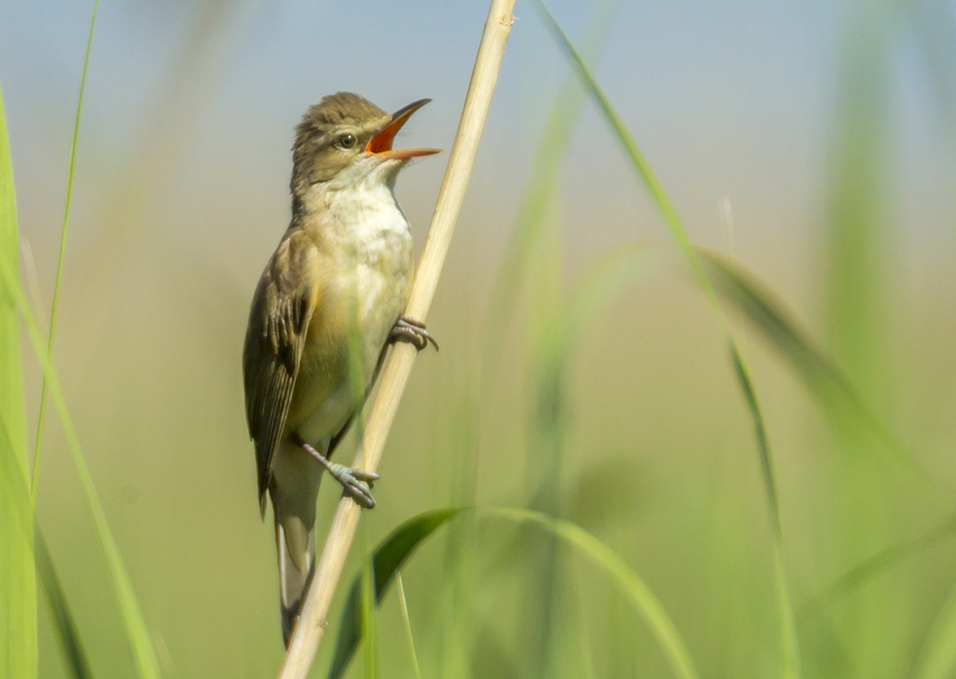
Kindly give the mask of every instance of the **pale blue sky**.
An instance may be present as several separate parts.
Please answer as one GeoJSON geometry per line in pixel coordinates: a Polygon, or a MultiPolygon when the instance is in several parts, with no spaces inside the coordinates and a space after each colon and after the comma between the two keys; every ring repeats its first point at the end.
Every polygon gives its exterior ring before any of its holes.
{"type": "MultiPolygon", "coordinates": [[[[147,231],[192,244],[237,228],[240,249],[258,259],[284,228],[288,213],[287,185],[292,128],[305,108],[323,95],[343,88],[360,92],[388,110],[427,95],[435,100],[406,128],[405,142],[449,148],[486,9],[485,2],[214,2],[102,0],[94,43],[79,152],[74,236],[82,243],[135,157],[156,163],[147,231]]],[[[744,255],[762,252],[770,261],[795,253],[810,262],[824,212],[841,49],[850,22],[860,15],[862,2],[676,1],[663,3],[621,2],[597,75],[674,199],[693,236],[712,245],[723,242],[718,205],[726,197],[732,202],[738,245],[744,255]]],[[[92,2],[54,0],[22,3],[0,2],[0,74],[16,166],[23,233],[37,242],[42,267],[44,244],[58,233],[73,116],[92,2]]],[[[567,68],[530,4],[521,1],[463,221],[463,248],[499,245],[512,219],[543,120],[567,68]]],[[[575,136],[562,198],[569,238],[583,259],[633,237],[664,239],[664,231],[599,117],[589,107],[575,136]]],[[[893,53],[900,170],[905,173],[902,222],[945,238],[953,231],[953,166],[916,29],[902,28],[893,53]]],[[[420,235],[427,222],[446,156],[411,167],[399,183],[400,196],[420,235]]],[[[586,16],[587,3],[555,0],[551,9],[575,38],[586,16]]],[[[952,1],[939,15],[953,18],[952,1]]]]}

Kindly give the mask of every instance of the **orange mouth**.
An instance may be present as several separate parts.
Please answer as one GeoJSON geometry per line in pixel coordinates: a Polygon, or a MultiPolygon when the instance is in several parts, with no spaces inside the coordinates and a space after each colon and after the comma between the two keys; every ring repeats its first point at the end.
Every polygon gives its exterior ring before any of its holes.
{"type": "Polygon", "coordinates": [[[421,99],[406,106],[393,114],[389,122],[384,128],[371,138],[365,148],[365,152],[374,155],[383,160],[393,159],[398,160],[405,160],[415,157],[425,156],[440,153],[441,149],[403,149],[393,150],[392,146],[395,136],[413,113],[430,101],[430,99],[421,99]]]}

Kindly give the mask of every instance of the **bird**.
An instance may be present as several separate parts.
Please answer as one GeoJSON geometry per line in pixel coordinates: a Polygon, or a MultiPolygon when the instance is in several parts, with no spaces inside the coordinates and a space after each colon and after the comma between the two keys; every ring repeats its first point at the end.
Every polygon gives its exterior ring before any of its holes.
{"type": "Polygon", "coordinates": [[[431,100],[421,98],[390,115],[359,94],[339,91],[309,108],[296,128],[290,189],[292,198],[291,221],[261,275],[252,300],[243,350],[243,374],[248,431],[255,446],[260,516],[264,519],[267,495],[272,502],[278,560],[282,635],[286,647],[315,567],[316,500],[322,473],[326,470],[361,507],[372,508],[376,504],[370,490],[378,475],[331,462],[330,457],[364,404],[391,344],[398,341],[412,343],[419,351],[437,343],[420,321],[402,315],[409,294],[413,262],[412,238],[408,222],[393,193],[398,173],[412,159],[441,152],[437,148],[392,149],[394,137],[413,113],[431,100]]]}

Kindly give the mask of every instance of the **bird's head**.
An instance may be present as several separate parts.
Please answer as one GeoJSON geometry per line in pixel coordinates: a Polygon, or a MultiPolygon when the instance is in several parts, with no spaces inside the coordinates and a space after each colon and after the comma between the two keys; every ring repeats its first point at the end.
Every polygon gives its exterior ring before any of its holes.
{"type": "Polygon", "coordinates": [[[373,174],[388,182],[393,181],[399,169],[411,158],[439,153],[438,149],[392,149],[393,138],[412,114],[431,100],[422,99],[406,106],[393,114],[388,114],[366,99],[354,93],[341,92],[323,98],[320,103],[309,108],[296,130],[296,138],[293,148],[293,170],[291,188],[294,197],[301,197],[315,184],[330,182],[348,184],[373,174]]]}

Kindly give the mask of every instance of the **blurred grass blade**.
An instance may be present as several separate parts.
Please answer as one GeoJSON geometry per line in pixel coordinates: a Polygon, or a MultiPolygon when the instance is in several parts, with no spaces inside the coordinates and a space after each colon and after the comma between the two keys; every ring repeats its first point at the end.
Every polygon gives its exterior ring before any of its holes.
{"type": "Polygon", "coordinates": [[[744,313],[772,345],[776,347],[793,368],[810,392],[830,416],[839,421],[847,417],[855,418],[877,436],[900,462],[926,479],[926,474],[918,462],[893,433],[871,410],[841,371],[823,351],[817,348],[797,325],[783,303],[760,281],[738,264],[725,257],[701,248],[696,248],[706,271],[719,293],[744,313]]]}
{"type": "Polygon", "coordinates": [[[366,679],[374,679],[378,676],[377,647],[377,596],[373,592],[373,583],[372,568],[366,566],[363,570],[363,574],[361,578],[362,610],[361,618],[363,623],[362,637],[366,640],[366,654],[365,675],[366,679]]]}
{"type": "MultiPolygon", "coordinates": [[[[778,350],[820,405],[832,417],[838,420],[844,417],[853,417],[875,434],[900,462],[926,479],[926,474],[917,460],[881,419],[869,407],[831,358],[810,339],[781,299],[764,283],[738,263],[726,257],[698,246],[696,251],[718,295],[746,315],[766,340],[778,350]]],[[[653,242],[644,242],[620,247],[602,258],[582,275],[576,286],[567,316],[568,345],[578,342],[578,335],[588,330],[592,318],[612,294],[653,262],[654,251],[660,244],[653,242]]]]}
{"type": "MultiPolygon", "coordinates": [[[[572,73],[563,80],[540,136],[522,199],[496,279],[485,317],[480,370],[483,403],[495,402],[487,396],[496,384],[501,356],[516,306],[524,293],[527,297],[528,313],[521,319],[526,336],[535,404],[529,417],[529,437],[524,456],[528,488],[533,488],[531,506],[552,515],[561,515],[559,488],[565,450],[566,421],[565,346],[561,288],[563,238],[560,225],[558,191],[563,164],[584,107],[585,93],[572,73]]],[[[523,545],[537,564],[527,583],[528,606],[523,607],[520,625],[526,632],[525,644],[529,649],[525,672],[531,675],[550,675],[561,662],[562,644],[554,645],[561,626],[555,615],[558,580],[565,560],[552,535],[540,535],[523,545]]],[[[591,3],[580,35],[585,51],[595,61],[603,51],[620,5],[620,0],[591,3]]],[[[457,610],[463,607],[461,594],[454,598],[457,610]]],[[[478,447],[470,447],[470,452],[477,455],[478,447]]],[[[455,616],[466,621],[468,616],[455,616]]]]}
{"type": "Polygon", "coordinates": [[[487,390],[493,385],[509,325],[519,296],[516,292],[522,289],[522,280],[545,225],[546,217],[558,184],[560,169],[583,105],[583,95],[578,88],[565,84],[555,100],[532,164],[531,174],[499,268],[485,317],[495,321],[485,323],[485,335],[482,339],[482,365],[484,386],[487,390]]]}
{"type": "Polygon", "coordinates": [[[764,426],[764,422],[755,396],[751,379],[745,367],[742,363],[736,346],[731,343],[730,348],[731,358],[737,379],[743,392],[755,426],[755,434],[758,445],[761,462],[763,466],[762,472],[766,486],[765,491],[772,501],[769,503],[770,507],[773,530],[779,535],[781,531],[780,517],[777,512],[778,502],[776,491],[775,474],[770,456],[769,447],[764,426]]]}
{"type": "MultiPolygon", "coordinates": [[[[897,108],[906,90],[900,88],[898,65],[902,38],[912,50],[913,33],[912,16],[899,11],[912,3],[887,1],[851,4],[839,56],[833,130],[827,165],[828,180],[821,257],[824,325],[828,350],[858,390],[884,417],[909,419],[912,412],[903,406],[913,372],[897,352],[900,329],[914,322],[907,296],[899,294],[908,280],[906,261],[899,251],[906,239],[900,212],[906,173],[899,146],[897,108]]],[[[858,423],[844,418],[828,446],[846,453],[828,460],[830,492],[820,498],[825,505],[816,510],[841,519],[820,525],[821,543],[833,546],[827,558],[838,564],[856,563],[876,546],[890,542],[904,524],[905,507],[890,493],[901,485],[899,475],[873,466],[867,459],[874,447],[874,436],[858,423]]],[[[856,674],[868,677],[886,674],[897,653],[888,639],[896,634],[908,595],[901,589],[892,595],[878,585],[857,591],[855,596],[840,607],[841,638],[856,674]]]]}
{"type": "MultiPolygon", "coordinates": [[[[402,524],[379,545],[374,556],[376,601],[380,602],[385,589],[393,576],[417,546],[443,524],[467,510],[475,511],[478,516],[521,523],[532,523],[575,547],[614,579],[638,612],[642,615],[661,646],[676,675],[682,679],[700,679],[697,671],[681,636],[658,600],[640,577],[613,550],[589,533],[575,524],[535,511],[523,509],[489,507],[469,508],[459,507],[431,511],[416,516],[402,524]]],[[[362,627],[360,597],[363,574],[359,574],[353,584],[341,622],[338,643],[328,679],[340,679],[344,674],[361,638],[362,627]]]]}
{"type": "Polygon", "coordinates": [[[263,10],[262,3],[227,0],[199,0],[185,4],[176,16],[185,21],[183,34],[176,40],[172,60],[155,84],[154,101],[162,105],[150,107],[141,120],[130,151],[126,153],[117,180],[99,203],[100,212],[93,231],[75,245],[82,251],[75,258],[76,278],[84,281],[84,294],[76,299],[78,313],[83,313],[94,327],[107,324],[106,306],[102,303],[132,251],[151,235],[150,229],[161,229],[156,221],[163,212],[162,201],[183,170],[183,153],[188,154],[199,133],[199,123],[216,100],[217,89],[226,78],[227,70],[235,62],[233,55],[248,31],[258,24],[252,14],[263,10]]]}
{"type": "Polygon", "coordinates": [[[416,679],[422,679],[422,677],[412,629],[408,609],[403,580],[400,571],[397,574],[397,580],[403,619],[408,637],[410,653],[413,663],[416,679]]]}
{"type": "MultiPolygon", "coordinates": [[[[536,484],[533,505],[549,513],[559,514],[555,478],[560,475],[563,434],[560,421],[562,352],[560,285],[562,239],[559,220],[554,216],[562,167],[585,103],[584,92],[572,74],[565,78],[553,102],[536,149],[523,195],[495,280],[483,327],[479,373],[483,404],[495,402],[487,396],[495,386],[502,354],[521,294],[527,293],[529,312],[522,320],[529,336],[537,403],[525,455],[530,484],[536,484]]],[[[525,668],[530,674],[549,674],[554,621],[551,613],[554,591],[553,583],[561,563],[548,537],[541,544],[533,543],[527,548],[539,550],[540,568],[529,583],[530,605],[524,608],[522,626],[527,632],[526,644],[536,649],[534,667],[525,668]]],[[[605,45],[621,0],[591,3],[581,38],[591,56],[597,59],[605,45]]],[[[451,547],[449,554],[466,561],[469,557],[461,547],[451,547]]],[[[456,610],[465,605],[461,593],[452,596],[456,610]]],[[[459,570],[459,581],[467,574],[467,565],[459,570]]],[[[470,455],[478,455],[477,445],[468,448],[470,455]]],[[[457,498],[457,504],[471,504],[467,498],[457,498]]],[[[467,616],[455,616],[455,620],[467,621],[467,616]]],[[[470,596],[471,588],[464,588],[464,596],[470,596]]],[[[462,468],[478,468],[474,462],[462,468]]]]}
{"type": "Polygon", "coordinates": [[[158,663],[147,627],[117,545],[113,537],[84,457],[55,371],[21,285],[4,258],[0,257],[0,283],[11,293],[25,325],[39,363],[48,382],[50,394],[61,421],[67,444],[75,465],[109,566],[123,616],[127,635],[133,649],[134,660],[141,679],[158,679],[160,675],[158,663]]]}
{"type": "Polygon", "coordinates": [[[765,484],[768,489],[767,499],[775,525],[774,536],[775,575],[777,580],[781,605],[778,610],[782,647],[782,675],[788,679],[800,677],[799,648],[792,608],[788,603],[791,599],[783,560],[782,537],[779,528],[779,510],[774,478],[766,473],[771,469],[766,431],[751,383],[745,360],[734,340],[729,323],[721,310],[715,291],[684,229],[673,205],[628,130],[579,54],[544,2],[539,0],[534,4],[538,8],[547,28],[579,77],[582,83],[610,127],[619,144],[656,204],[678,246],[698,280],[718,324],[730,342],[736,372],[754,421],[765,484]]]}
{"type": "MultiPolygon", "coordinates": [[[[36,588],[32,533],[33,511],[26,471],[26,440],[15,441],[15,432],[8,415],[8,406],[17,402],[6,400],[12,391],[9,387],[7,365],[0,373],[0,483],[0,676],[15,679],[33,679],[36,675],[37,657],[36,588]]],[[[7,345],[3,345],[2,352],[7,350],[7,345]]],[[[0,360],[6,362],[1,355],[0,360]]]]}
{"type": "MultiPolygon", "coordinates": [[[[72,194],[78,136],[92,42],[99,0],[94,0],[93,9],[85,55],[71,145],[66,194],[57,270],[52,300],[47,347],[48,354],[52,357],[53,351],[59,296],[66,250],[66,245],[72,194]]],[[[47,383],[45,375],[42,383],[34,453],[32,479],[32,497],[36,499],[40,455],[47,399],[47,383]]]]}
{"type": "MultiPolygon", "coordinates": [[[[808,339],[781,302],[759,281],[735,262],[698,247],[697,251],[718,293],[746,314],[769,342],[783,354],[814,396],[825,407],[836,409],[849,408],[898,452],[905,454],[905,450],[876,416],[867,407],[829,358],[808,339]]],[[[650,263],[656,243],[641,243],[622,247],[606,256],[590,267],[577,284],[568,315],[567,341],[571,345],[590,325],[590,320],[611,295],[650,263]]],[[[804,606],[799,617],[805,618],[823,609],[849,591],[901,561],[956,532],[956,515],[938,527],[919,538],[886,549],[837,580],[804,606]]],[[[758,408],[748,381],[738,375],[750,409],[758,408]]],[[[918,463],[910,455],[905,460],[913,467],[918,463]]],[[[774,484],[767,484],[766,493],[774,494],[774,484]]],[[[766,445],[765,437],[760,430],[757,440],[766,445]]],[[[770,456],[762,456],[761,463],[769,464],[770,456]]],[[[765,469],[765,479],[770,478],[774,472],[765,469]]],[[[781,605],[792,606],[792,602],[786,601],[781,605]]],[[[732,359],[736,356],[731,345],[732,359]]]]}
{"type": "Polygon", "coordinates": [[[92,679],[93,676],[86,653],[83,647],[76,622],[66,598],[41,531],[37,527],[35,535],[36,568],[48,599],[59,638],[62,644],[68,667],[75,679],[92,679]]]}
{"type": "Polygon", "coordinates": [[[498,679],[527,679],[529,673],[523,668],[519,668],[511,650],[506,644],[501,637],[508,634],[496,620],[484,623],[476,635],[474,652],[471,658],[473,670],[469,676],[481,679],[489,678],[498,679]]]}
{"type": "Polygon", "coordinates": [[[889,405],[893,378],[886,361],[889,357],[888,310],[891,304],[890,293],[895,288],[893,254],[893,201],[891,132],[893,123],[893,76],[892,56],[897,28],[891,1],[854,5],[840,60],[835,140],[829,165],[831,174],[824,239],[826,324],[828,347],[858,388],[879,405],[889,405]]]}
{"type": "MultiPolygon", "coordinates": [[[[889,428],[868,406],[846,377],[823,350],[818,348],[796,321],[784,302],[764,283],[738,263],[718,253],[696,246],[695,250],[718,295],[746,315],[766,340],[780,352],[822,408],[833,418],[854,417],[868,428],[910,469],[926,477],[921,465],[889,428]]],[[[613,251],[588,268],[577,283],[567,317],[568,344],[578,341],[578,335],[590,327],[590,321],[607,299],[653,261],[654,251],[660,244],[653,242],[625,245],[613,251]]]]}
{"type": "MultiPolygon", "coordinates": [[[[421,542],[451,518],[462,512],[464,508],[450,508],[426,512],[406,521],[382,541],[373,554],[372,561],[374,571],[373,582],[375,603],[380,602],[385,591],[397,571],[421,542]]],[[[336,648],[328,677],[332,679],[339,679],[344,675],[361,639],[365,626],[363,611],[362,583],[366,569],[353,582],[343,613],[336,648]]]]}
{"type": "Polygon", "coordinates": [[[932,627],[922,649],[916,670],[913,675],[914,679],[951,679],[956,673],[956,587],[954,587],[947,598],[932,627]]]}
{"type": "Polygon", "coordinates": [[[956,513],[940,525],[918,537],[887,547],[849,571],[826,587],[803,606],[800,614],[800,618],[806,618],[824,610],[833,603],[853,590],[894,566],[928,548],[942,540],[956,535],[956,513]]]}
{"type": "MultiPolygon", "coordinates": [[[[485,318],[494,321],[485,323],[486,332],[482,342],[482,368],[485,373],[485,386],[490,388],[496,374],[501,353],[518,296],[516,292],[521,289],[521,278],[528,269],[528,262],[535,250],[545,224],[547,213],[558,188],[561,169],[584,106],[584,91],[571,75],[562,85],[552,106],[534,156],[529,177],[495,282],[485,318]]],[[[602,53],[621,0],[612,0],[588,15],[588,23],[582,31],[585,52],[595,60],[602,53]]]]}
{"type": "Polygon", "coordinates": [[[619,556],[609,547],[590,533],[573,523],[530,510],[513,508],[482,507],[475,509],[480,515],[517,522],[531,523],[555,535],[574,547],[613,578],[620,586],[636,610],[641,614],[660,645],[676,676],[685,679],[699,679],[699,676],[681,635],[657,598],[639,575],[619,556]]]}
{"type": "Polygon", "coordinates": [[[857,399],[851,387],[826,355],[815,347],[798,327],[779,299],[775,299],[770,291],[737,263],[728,258],[701,248],[697,248],[706,270],[718,292],[747,316],[773,345],[789,360],[812,393],[818,396],[826,406],[833,398],[828,388],[845,391],[848,398],[857,399]]]}
{"type": "MultiPolygon", "coordinates": [[[[538,0],[534,4],[539,9],[546,28],[551,34],[577,74],[581,83],[607,122],[623,151],[639,176],[662,215],[668,228],[711,300],[716,304],[714,292],[694,252],[693,247],[668,196],[628,130],[586,65],[580,54],[542,0],[538,0]]],[[[727,328],[726,321],[719,318],[722,327],[727,328]]]]}
{"type": "Polygon", "coordinates": [[[636,276],[647,269],[657,248],[657,243],[647,242],[627,245],[616,249],[605,255],[583,273],[575,284],[572,296],[565,319],[565,351],[571,353],[581,339],[589,337],[592,320],[603,305],[610,301],[611,297],[636,276]]]}
{"type": "Polygon", "coordinates": [[[782,673],[784,677],[798,677],[800,673],[796,623],[789,588],[785,586],[786,580],[784,557],[782,551],[782,530],[778,507],[779,501],[777,496],[775,474],[764,422],[756,397],[751,378],[735,344],[731,341],[729,346],[736,377],[744,394],[753,421],[762,471],[774,535],[773,546],[773,557],[776,580],[781,585],[777,587],[778,607],[780,614],[780,622],[784,626],[781,632],[783,661],[782,673]]]}
{"type": "MultiPolygon", "coordinates": [[[[378,659],[377,655],[378,647],[378,597],[374,587],[373,579],[375,570],[370,559],[363,569],[360,580],[361,586],[362,608],[362,637],[366,640],[365,647],[366,652],[365,675],[366,679],[376,679],[378,675],[378,659]]],[[[371,553],[371,546],[368,534],[368,522],[364,522],[365,544],[365,554],[371,553]]]]}
{"type": "MultiPolygon", "coordinates": [[[[33,548],[33,504],[29,489],[25,410],[15,292],[10,284],[0,280],[0,676],[12,679],[34,679],[37,669],[36,587],[33,548]]],[[[19,246],[13,172],[2,95],[0,91],[0,265],[15,277],[18,270],[19,246]]]]}

